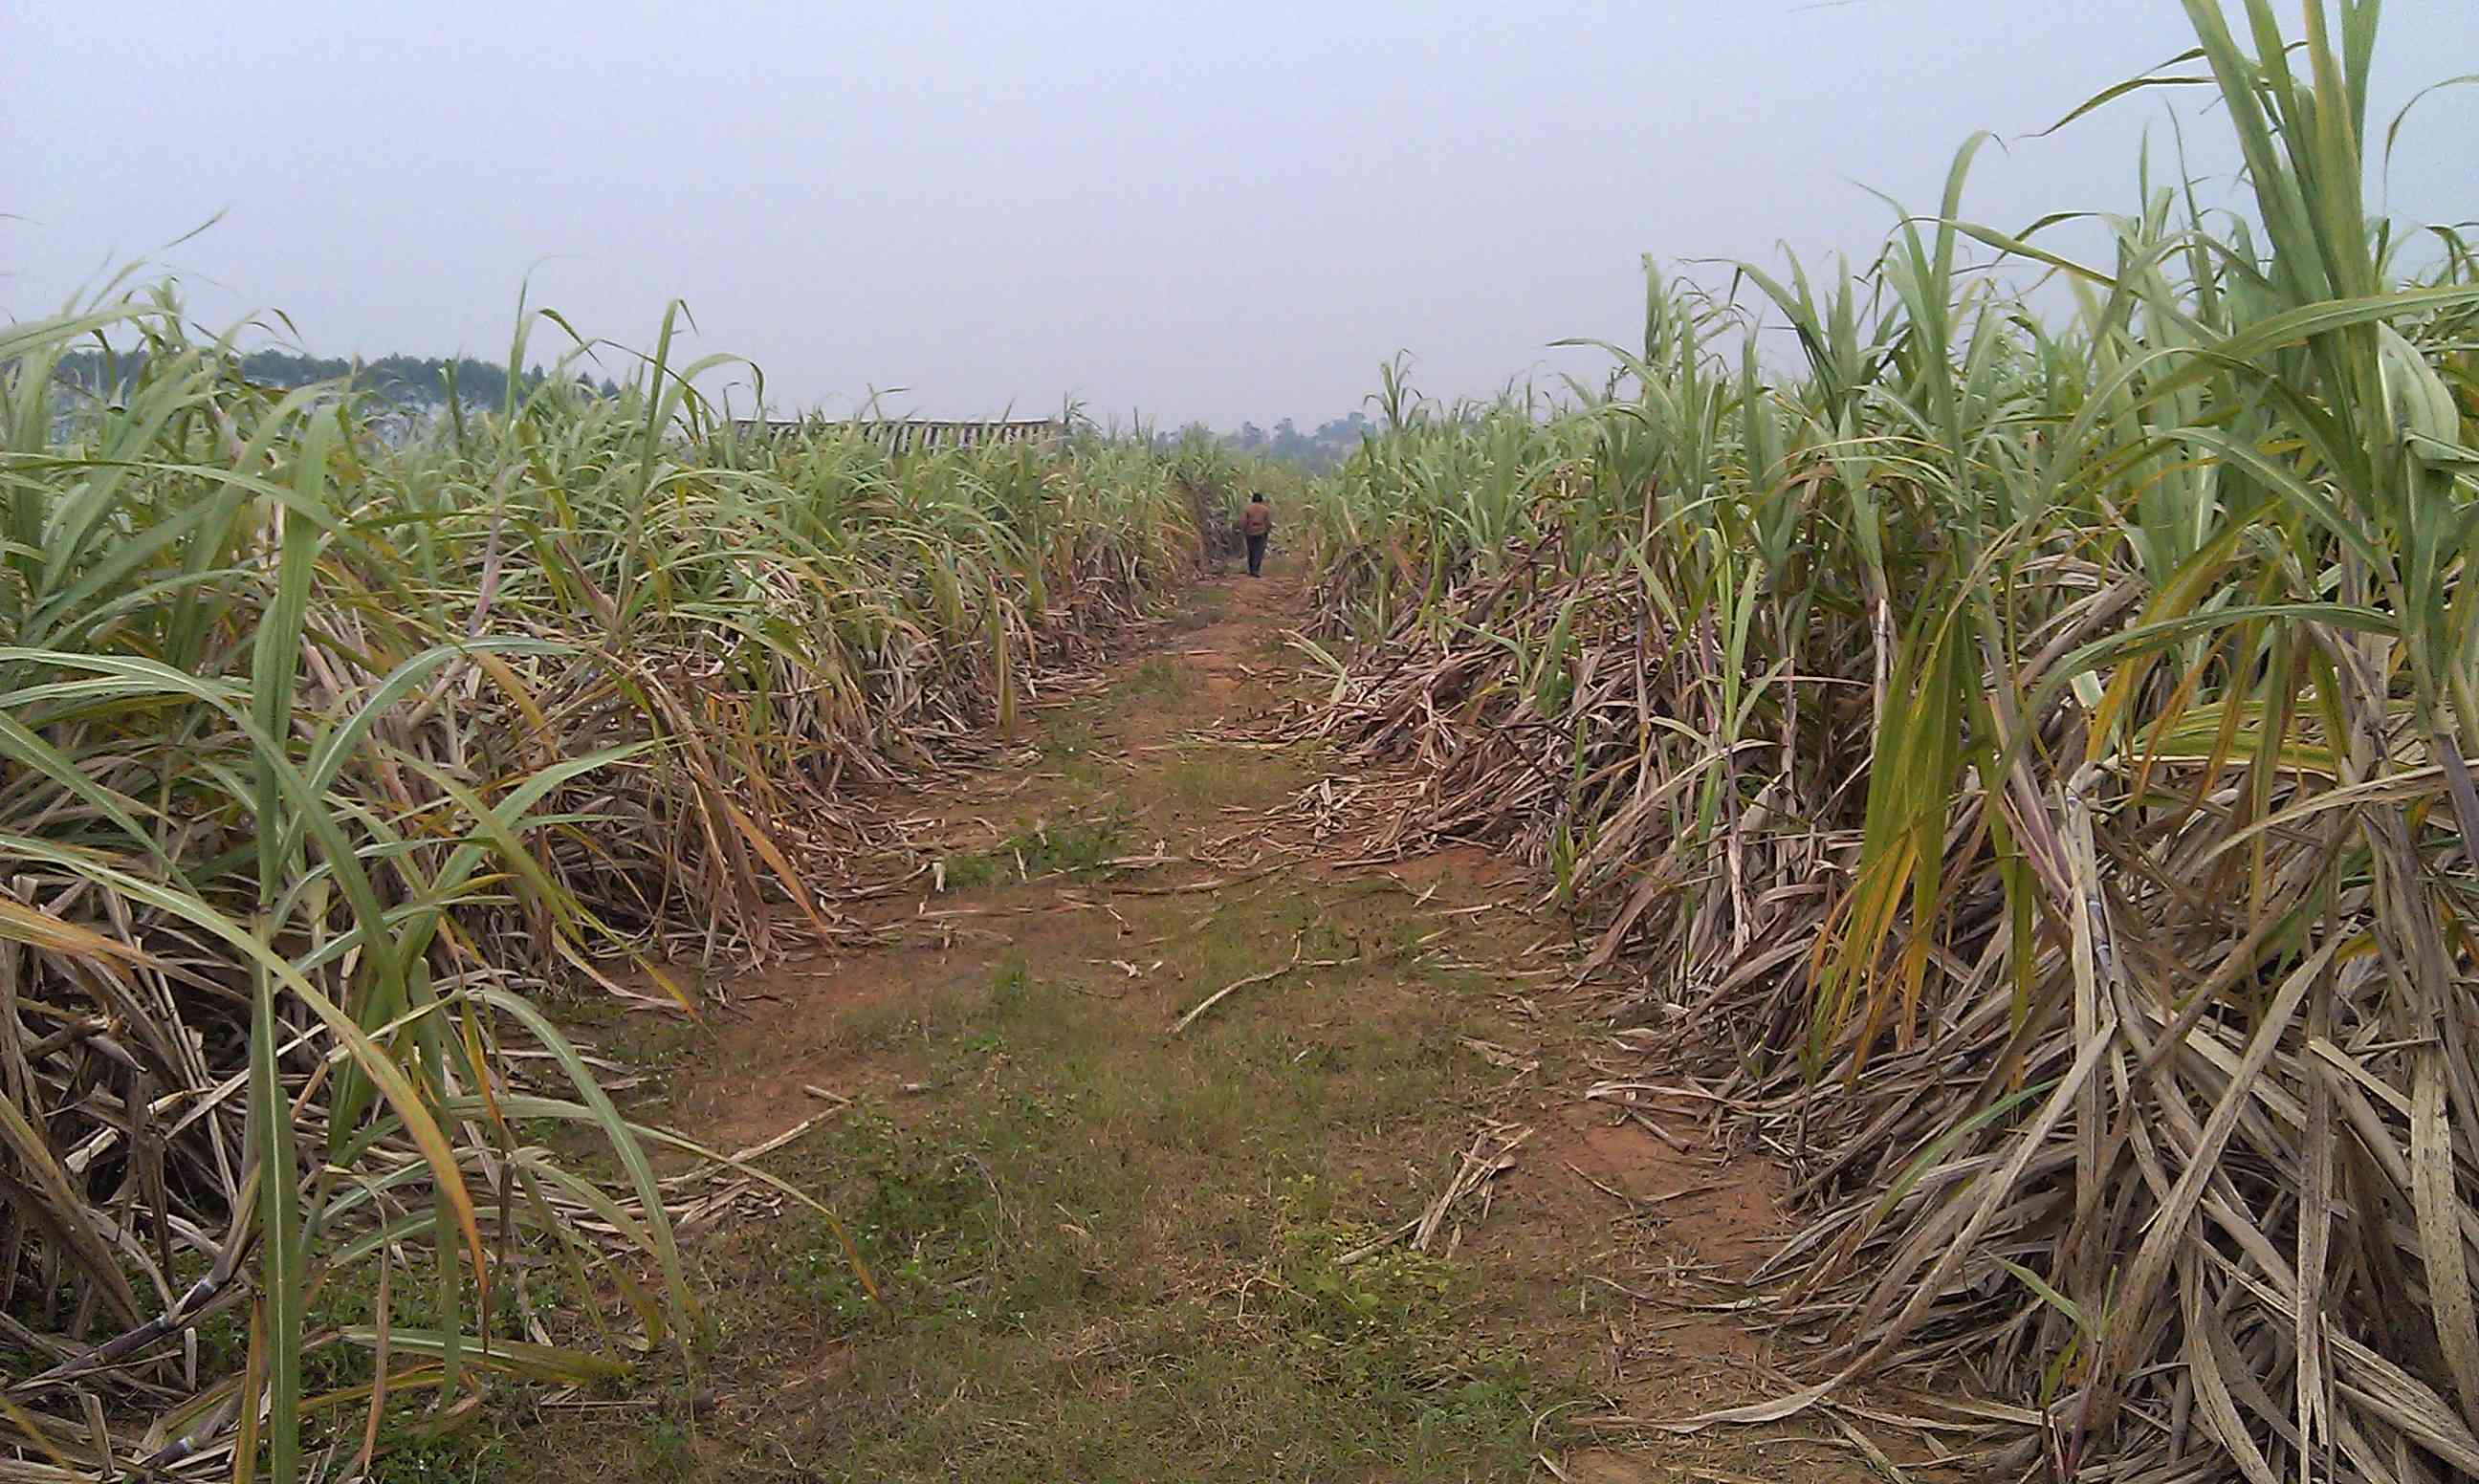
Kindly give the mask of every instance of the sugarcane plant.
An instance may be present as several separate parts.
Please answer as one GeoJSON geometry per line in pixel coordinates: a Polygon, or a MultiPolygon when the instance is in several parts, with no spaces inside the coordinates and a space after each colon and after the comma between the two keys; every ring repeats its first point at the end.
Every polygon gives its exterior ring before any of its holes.
{"type": "Polygon", "coordinates": [[[2479,799],[2468,767],[2479,677],[2477,271],[2454,230],[2409,231],[2368,211],[2364,169],[2405,125],[2368,116],[2378,6],[2310,3],[2295,33],[2262,1],[2187,0],[2198,46],[2069,116],[2173,82],[2211,86],[2244,162],[2242,196],[2218,206],[2186,175],[2144,172],[2134,211],[2086,218],[2100,254],[2054,248],[2057,222],[2006,232],[1967,218],[1968,144],[1934,213],[1904,217],[1866,268],[1739,265],[1726,288],[1649,276],[1646,333],[1552,417],[1515,405],[1390,421],[1321,499],[1319,638],[1337,657],[1321,730],[1415,779],[1417,807],[1378,827],[1381,845],[1481,839],[1527,854],[1595,915],[1589,967],[1631,967],[1618,1013],[1648,1057],[1701,1061],[1721,1105],[1791,1155],[1801,1226],[1765,1267],[1766,1321],[1805,1335],[1816,1385],[1713,1420],[1777,1418],[1870,1377],[1960,1376],[2021,1432],[1989,1444],[1982,1464],[2076,1477],[2423,1478],[2479,1470],[2479,1343],[2469,1275],[2479,1253],[2479,799]]]}
{"type": "MultiPolygon", "coordinates": [[[[676,362],[677,305],[646,355],[577,337],[558,316],[521,304],[505,397],[408,430],[350,382],[274,391],[243,375],[236,339],[194,329],[169,287],[117,282],[55,315],[0,331],[0,1474],[81,1479],[133,1471],[294,1480],[318,1457],[363,1467],[390,1439],[468,1417],[494,1381],[583,1385],[626,1377],[647,1353],[701,1332],[676,1227],[696,1170],[723,1157],[630,1117],[549,1009],[579,992],[697,1011],[677,963],[723,965],[868,934],[834,909],[835,861],[902,845],[853,801],[856,781],[912,777],[996,755],[1015,712],[1197,567],[1196,524],[1172,461],[1151,447],[1079,431],[1061,441],[891,454],[855,424],[820,424],[781,440],[742,436],[700,389],[720,362],[676,362]],[[598,395],[572,374],[586,357],[634,371],[618,396],[598,395]],[[657,1175],[667,1148],[690,1173],[657,1175]]],[[[744,1172],[832,1224],[814,1199],[755,1168],[744,1172]]]]}

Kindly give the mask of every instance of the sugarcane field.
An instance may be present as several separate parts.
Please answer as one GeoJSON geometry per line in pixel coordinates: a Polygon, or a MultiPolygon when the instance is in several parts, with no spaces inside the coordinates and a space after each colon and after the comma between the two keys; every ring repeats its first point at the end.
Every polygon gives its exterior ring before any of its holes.
{"type": "Polygon", "coordinates": [[[1321,1480],[1713,1484],[2445,1484],[2479,1462],[2479,11],[2364,0],[2097,0],[2093,10],[1856,0],[1672,13],[1368,5],[1264,13],[754,6],[707,27],[635,8],[330,13],[274,0],[257,16],[36,10],[0,25],[23,165],[0,193],[0,1484],[1321,1480]],[[1345,414],[1311,431],[1240,416],[1291,397],[1345,414]]]}

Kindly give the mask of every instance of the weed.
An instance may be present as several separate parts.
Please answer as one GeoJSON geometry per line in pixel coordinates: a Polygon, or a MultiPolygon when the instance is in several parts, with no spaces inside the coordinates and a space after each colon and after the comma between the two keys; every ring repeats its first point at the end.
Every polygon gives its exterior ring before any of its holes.
{"type": "Polygon", "coordinates": [[[946,891],[973,890],[993,884],[1003,879],[1005,867],[997,857],[985,854],[969,854],[944,857],[939,863],[939,878],[946,891]]]}
{"type": "Polygon", "coordinates": [[[1283,1219],[1276,1260],[1278,1309],[1298,1360],[1325,1371],[1354,1393],[1416,1384],[1424,1369],[1424,1355],[1444,1335],[1452,1268],[1443,1260],[1397,1245],[1388,1245],[1356,1263],[1342,1264],[1341,1256],[1369,1246],[1380,1234],[1364,1223],[1308,1215],[1312,1207],[1323,1208],[1319,1184],[1313,1175],[1286,1181],[1280,1201],[1283,1219]]]}
{"type": "Polygon", "coordinates": [[[1170,656],[1157,654],[1142,660],[1121,684],[1121,689],[1133,696],[1156,700],[1173,700],[1186,697],[1193,689],[1193,680],[1188,671],[1170,656]]]}
{"type": "Polygon", "coordinates": [[[1048,725],[1042,746],[1043,753],[1054,761],[1065,761],[1086,757],[1097,750],[1098,739],[1094,720],[1088,715],[1071,712],[1058,717],[1048,725]]]}
{"type": "Polygon", "coordinates": [[[991,852],[945,857],[938,864],[946,891],[976,890],[1022,875],[1029,879],[1059,873],[1080,876],[1091,874],[1119,854],[1123,824],[1116,817],[1054,826],[1042,821],[1022,825],[991,852]]]}
{"type": "Polygon", "coordinates": [[[392,1408],[383,1422],[380,1444],[368,1477],[369,1484],[477,1484],[504,1477],[510,1454],[504,1439],[455,1432],[440,1436],[427,1435],[420,1414],[410,1409],[392,1408]]]}
{"type": "Polygon", "coordinates": [[[936,1303],[978,1247],[985,1247],[991,1232],[991,1187],[971,1162],[902,1133],[880,1113],[848,1119],[836,1142],[843,1165],[871,1183],[870,1194],[847,1221],[854,1240],[882,1291],[882,1304],[873,1305],[859,1286],[837,1239],[821,1222],[785,1269],[785,1282],[826,1311],[838,1328],[856,1328],[891,1309],[936,1303]]]}
{"type": "Polygon", "coordinates": [[[1177,804],[1216,811],[1227,806],[1257,801],[1264,797],[1264,781],[1246,771],[1232,768],[1227,756],[1188,756],[1175,761],[1163,772],[1165,793],[1177,804]]]}
{"type": "Polygon", "coordinates": [[[696,1460],[692,1445],[694,1435],[689,1424],[678,1417],[666,1414],[649,1419],[641,1428],[639,1478],[652,1480],[677,1480],[689,1478],[694,1471],[696,1460]]]}
{"type": "Polygon", "coordinates": [[[1123,823],[1112,818],[1095,821],[1080,821],[1055,827],[1039,821],[1021,828],[1006,841],[999,854],[1022,862],[1023,873],[1032,878],[1060,872],[1074,875],[1091,874],[1119,854],[1123,823]]]}
{"type": "Polygon", "coordinates": [[[1009,958],[993,971],[988,1006],[993,1015],[1004,1019],[1022,1012],[1032,993],[1033,982],[1029,966],[1022,958],[1009,958]]]}

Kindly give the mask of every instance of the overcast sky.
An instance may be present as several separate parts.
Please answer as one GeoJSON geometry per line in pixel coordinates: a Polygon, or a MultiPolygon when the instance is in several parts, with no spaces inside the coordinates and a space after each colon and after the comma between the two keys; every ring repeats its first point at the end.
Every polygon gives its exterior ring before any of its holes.
{"type": "MultiPolygon", "coordinates": [[[[335,4],[14,0],[0,6],[0,310],[38,316],[134,257],[182,277],[202,320],[279,309],[315,352],[503,355],[520,281],[589,333],[649,346],[667,299],[686,299],[708,348],[756,359],[777,405],[849,410],[869,386],[908,388],[888,408],[950,416],[1049,412],[1072,394],[1096,417],[1318,422],[1358,408],[1382,359],[1407,348],[1424,391],[1459,396],[1576,361],[1544,346],[1567,335],[1626,339],[1640,322],[1639,259],[1875,250],[1893,216],[1863,185],[1930,211],[1955,145],[1975,128],[2007,139],[1977,170],[1968,214],[2008,227],[2058,209],[2130,207],[2144,129],[2166,153],[2168,94],[2148,93],[2048,140],[2026,139],[2096,91],[2192,44],[2174,0],[1648,0],[1620,4],[1374,0],[1204,7],[1169,3],[514,3],[335,4]],[[221,210],[214,229],[157,251],[221,210]]],[[[2392,164],[2390,207],[2420,221],[2479,216],[2479,89],[2421,104],[2392,164]]],[[[2420,85],[2479,68],[2479,2],[2395,0],[2383,44],[2381,119],[2420,85]]],[[[2192,89],[2176,96],[2205,166],[2227,168],[2219,119],[2192,89]]]]}

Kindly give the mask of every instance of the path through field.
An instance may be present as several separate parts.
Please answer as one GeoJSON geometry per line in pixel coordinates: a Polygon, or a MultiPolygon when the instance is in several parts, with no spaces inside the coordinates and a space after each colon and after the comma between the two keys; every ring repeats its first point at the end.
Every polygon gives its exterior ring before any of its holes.
{"type": "Polygon", "coordinates": [[[1343,843],[1317,843],[1316,760],[1242,734],[1298,684],[1283,641],[1300,594],[1282,573],[1210,580],[1092,696],[1034,711],[1038,764],[902,806],[946,847],[947,890],[882,899],[882,919],[907,919],[907,942],[730,980],[705,1028],[675,1028],[639,1014],[587,1033],[646,1074],[636,1112],[736,1150],[816,1121],[765,1163],[828,1198],[851,1225],[885,1301],[865,1300],[833,1236],[795,1208],[761,1216],[746,1204],[688,1243],[715,1330],[703,1367],[681,1366],[653,1401],[593,1398],[546,1408],[492,1445],[506,1474],[536,1479],[1426,1480],[1868,1479],[1842,1444],[1802,1429],[1672,1436],[1635,1423],[1760,1397],[1779,1384],[1724,1306],[1773,1216],[1769,1167],[1712,1155],[1683,1118],[1665,1140],[1580,1095],[1608,1043],[1584,996],[1562,994],[1567,927],[1525,911],[1526,882],[1477,850],[1383,866],[1338,863],[1343,843]]]}

